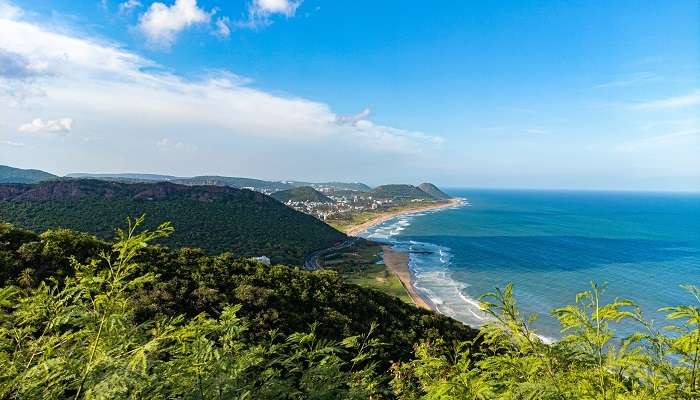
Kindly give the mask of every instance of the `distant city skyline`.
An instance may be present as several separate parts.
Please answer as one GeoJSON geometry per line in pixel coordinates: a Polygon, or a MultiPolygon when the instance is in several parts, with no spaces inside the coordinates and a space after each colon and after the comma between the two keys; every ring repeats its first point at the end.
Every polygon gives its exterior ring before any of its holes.
{"type": "Polygon", "coordinates": [[[446,187],[476,187],[652,190],[700,190],[700,4],[696,1],[600,1],[422,2],[376,1],[333,2],[317,0],[88,0],[84,1],[0,0],[0,164],[43,170],[61,175],[73,172],[139,172],[181,176],[218,175],[277,180],[421,183],[427,180],[446,187]]]}

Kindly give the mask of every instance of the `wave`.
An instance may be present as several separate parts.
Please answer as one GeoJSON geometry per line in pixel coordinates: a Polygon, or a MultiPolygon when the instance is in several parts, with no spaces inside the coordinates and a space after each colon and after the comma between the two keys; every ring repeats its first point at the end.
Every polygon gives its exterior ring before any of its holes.
{"type": "Polygon", "coordinates": [[[403,246],[408,246],[409,258],[409,269],[413,278],[413,285],[419,294],[432,304],[438,312],[456,319],[471,326],[480,326],[489,321],[490,317],[482,311],[478,301],[470,296],[467,291],[468,284],[455,278],[450,270],[452,255],[449,248],[429,243],[410,241],[403,244],[397,241],[395,245],[400,251],[403,246]]]}
{"type": "Polygon", "coordinates": [[[479,302],[467,293],[468,283],[455,279],[450,269],[453,257],[451,250],[447,247],[429,243],[412,240],[402,241],[395,238],[409,226],[414,218],[447,210],[471,205],[464,198],[462,203],[449,208],[423,211],[412,214],[404,214],[367,230],[363,235],[365,238],[382,241],[391,245],[394,249],[408,253],[409,257],[409,270],[412,276],[413,286],[419,294],[439,312],[458,320],[468,325],[478,327],[492,319],[482,311],[479,302]]]}

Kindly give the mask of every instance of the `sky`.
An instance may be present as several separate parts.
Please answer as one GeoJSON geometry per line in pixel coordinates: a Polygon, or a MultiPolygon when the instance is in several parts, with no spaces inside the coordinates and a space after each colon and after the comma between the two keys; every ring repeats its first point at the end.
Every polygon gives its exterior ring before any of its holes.
{"type": "Polygon", "coordinates": [[[434,182],[443,186],[472,187],[661,190],[700,190],[700,2],[693,0],[655,1],[484,1],[162,0],[0,0],[0,164],[41,169],[61,175],[72,172],[147,172],[182,176],[219,175],[273,179],[362,181],[369,184],[434,182]]]}

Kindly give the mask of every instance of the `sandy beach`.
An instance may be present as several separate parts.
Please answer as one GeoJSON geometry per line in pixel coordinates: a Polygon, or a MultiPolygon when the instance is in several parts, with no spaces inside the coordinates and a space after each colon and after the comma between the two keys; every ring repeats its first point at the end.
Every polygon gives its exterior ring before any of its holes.
{"type": "Polygon", "coordinates": [[[416,306],[429,310],[434,310],[416,291],[412,284],[412,278],[408,266],[409,257],[407,253],[395,251],[388,245],[382,246],[384,254],[384,262],[388,270],[398,277],[404,287],[416,306]]]}
{"type": "Polygon", "coordinates": [[[384,213],[366,222],[352,227],[345,232],[349,236],[357,236],[362,232],[395,217],[406,214],[410,214],[418,212],[445,208],[455,206],[460,204],[464,201],[461,199],[449,199],[446,203],[430,204],[413,208],[400,210],[393,212],[384,213]]]}

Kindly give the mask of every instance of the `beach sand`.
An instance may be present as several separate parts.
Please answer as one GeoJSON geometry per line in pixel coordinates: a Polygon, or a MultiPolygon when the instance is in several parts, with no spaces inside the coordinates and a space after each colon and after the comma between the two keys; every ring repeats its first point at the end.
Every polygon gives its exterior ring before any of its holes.
{"type": "Polygon", "coordinates": [[[389,245],[382,246],[384,254],[384,262],[388,270],[398,277],[404,287],[416,306],[429,310],[434,310],[416,291],[412,284],[412,278],[408,267],[409,255],[406,253],[393,250],[389,245]]]}
{"type": "Polygon", "coordinates": [[[433,204],[395,211],[382,214],[364,223],[352,227],[345,232],[349,236],[356,236],[368,229],[401,215],[414,213],[450,207],[458,205],[462,203],[463,199],[450,199],[445,203],[433,204]]]}

